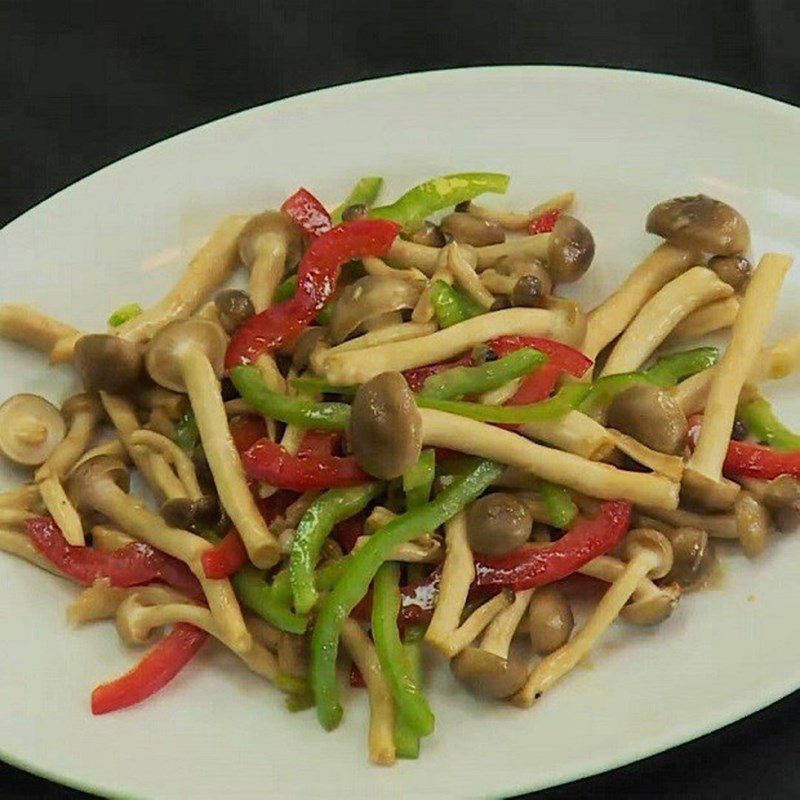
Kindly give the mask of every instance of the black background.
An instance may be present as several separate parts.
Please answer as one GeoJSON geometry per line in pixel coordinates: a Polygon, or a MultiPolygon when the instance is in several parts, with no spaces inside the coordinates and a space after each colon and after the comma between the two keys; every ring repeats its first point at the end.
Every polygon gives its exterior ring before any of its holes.
{"type": "MultiPolygon", "coordinates": [[[[64,186],[116,159],[164,137],[240,109],[318,87],[387,74],[466,65],[532,63],[603,65],[683,74],[738,86],[800,104],[800,0],[625,0],[496,0],[411,3],[328,0],[183,2],[37,2],[0,0],[0,116],[2,175],[0,187],[0,223],[4,223],[64,186]]],[[[549,800],[583,797],[800,798],[800,694],[795,694],[757,715],[697,741],[623,769],[536,795],[549,800]]],[[[0,764],[0,796],[12,798],[78,798],[83,796],[0,764]]],[[[537,731],[529,746],[534,748],[547,731],[537,731]]]]}

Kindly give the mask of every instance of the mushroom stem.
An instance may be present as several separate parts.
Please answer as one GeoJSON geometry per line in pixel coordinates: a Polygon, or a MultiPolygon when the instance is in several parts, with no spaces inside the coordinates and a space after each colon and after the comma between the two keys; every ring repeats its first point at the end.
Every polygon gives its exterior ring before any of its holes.
{"type": "Polygon", "coordinates": [[[711,514],[704,514],[679,508],[670,510],[648,507],[641,507],[637,516],[638,523],[645,524],[645,520],[641,515],[641,513],[671,528],[680,528],[685,527],[698,528],[705,531],[714,538],[735,539],[739,538],[737,522],[733,513],[711,514]]]}
{"type": "Polygon", "coordinates": [[[36,515],[32,512],[21,508],[10,508],[0,507],[0,526],[10,525],[13,526],[22,526],[27,520],[36,515]]]}
{"type": "Polygon", "coordinates": [[[74,357],[75,348],[78,341],[84,334],[80,331],[75,333],[71,333],[57,340],[50,351],[49,356],[49,364],[55,365],[72,362],[74,357]]]}
{"type": "Polygon", "coordinates": [[[38,486],[34,484],[29,484],[19,489],[11,491],[0,493],[0,508],[20,508],[27,509],[38,503],[41,500],[38,486]]]}
{"type": "Polygon", "coordinates": [[[60,577],[68,578],[45,557],[39,552],[31,540],[26,534],[0,527],[0,551],[6,552],[24,560],[50,573],[60,577]]]}
{"type": "Polygon", "coordinates": [[[260,568],[270,568],[280,559],[280,553],[278,542],[269,530],[255,503],[246,481],[239,456],[231,436],[217,378],[207,356],[196,347],[190,346],[178,354],[181,373],[186,386],[206,456],[222,504],[242,538],[251,561],[260,568]]]}
{"type": "Polygon", "coordinates": [[[285,237],[276,233],[267,233],[261,235],[258,240],[258,249],[250,268],[249,293],[256,313],[260,313],[271,305],[275,291],[283,276],[288,249],[285,237]]]}
{"type": "Polygon", "coordinates": [[[740,307],[740,302],[737,297],[733,296],[709,303],[686,316],[672,331],[668,336],[666,341],[671,345],[693,341],[712,332],[731,327],[737,317],[740,307]]]}
{"type": "Polygon", "coordinates": [[[496,222],[506,229],[522,231],[527,230],[533,218],[548,211],[559,210],[565,211],[569,209],[574,201],[574,192],[568,192],[556,196],[537,206],[527,213],[522,213],[486,208],[471,202],[468,207],[468,213],[480,219],[496,222]]]}
{"type": "Polygon", "coordinates": [[[0,338],[24,344],[43,352],[49,354],[56,343],[62,338],[79,334],[78,330],[74,327],[49,316],[29,306],[5,304],[0,304],[0,338]]]}
{"type": "Polygon", "coordinates": [[[159,330],[170,322],[188,317],[199,308],[210,293],[227,279],[238,258],[238,237],[248,220],[248,216],[233,216],[224,220],[215,230],[209,239],[194,256],[176,284],[155,306],[125,323],[117,329],[117,334],[127,340],[137,342],[147,341],[159,330]]]}
{"type": "Polygon", "coordinates": [[[411,318],[414,323],[427,323],[433,321],[435,313],[431,300],[431,292],[433,284],[437,281],[442,281],[451,286],[455,280],[450,267],[446,248],[442,248],[438,250],[439,254],[436,267],[428,282],[424,287],[418,299],[411,318]]]}
{"type": "Polygon", "coordinates": [[[477,269],[481,270],[491,266],[504,257],[547,260],[550,237],[550,233],[542,233],[509,240],[501,244],[490,245],[476,248],[477,264],[477,269]]]}
{"type": "Polygon", "coordinates": [[[127,463],[128,457],[128,453],[123,442],[119,438],[111,439],[85,451],[77,461],[68,474],[68,475],[84,462],[98,456],[111,456],[127,463]]]}
{"type": "Polygon", "coordinates": [[[102,551],[113,551],[121,548],[136,541],[134,537],[115,528],[104,525],[96,525],[91,530],[94,549],[102,551]]]}
{"type": "Polygon", "coordinates": [[[172,603],[188,604],[189,600],[183,595],[170,587],[157,585],[125,588],[111,586],[106,579],[100,579],[82,591],[78,596],[67,608],[67,621],[73,628],[90,622],[114,618],[119,607],[126,598],[134,594],[138,596],[139,600],[147,605],[158,605],[172,603]]]}
{"type": "Polygon", "coordinates": [[[146,447],[153,451],[158,453],[167,461],[173,465],[180,480],[185,490],[185,496],[192,500],[196,500],[202,497],[203,493],[199,484],[194,466],[189,456],[172,441],[161,434],[147,430],[141,429],[131,433],[130,440],[132,445],[146,447]]]}
{"type": "Polygon", "coordinates": [[[556,419],[523,424],[519,428],[519,433],[526,437],[594,461],[600,461],[610,455],[615,446],[614,438],[602,425],[583,413],[574,410],[556,419]]]}
{"type": "Polygon", "coordinates": [[[632,502],[667,508],[677,508],[679,484],[661,475],[633,472],[618,469],[608,464],[588,460],[575,455],[539,445],[515,433],[457,415],[430,409],[419,409],[423,422],[423,444],[431,446],[446,447],[522,469],[533,475],[601,499],[626,498],[632,502]]]}
{"type": "Polygon", "coordinates": [[[499,613],[491,622],[487,628],[481,641],[480,648],[501,658],[506,659],[513,639],[518,627],[524,616],[534,592],[534,588],[515,592],[513,602],[499,613]]]}
{"type": "Polygon", "coordinates": [[[450,271],[459,285],[482,306],[487,310],[494,304],[494,295],[484,287],[475,269],[476,259],[474,248],[467,248],[459,246],[455,241],[445,247],[447,262],[450,271]]]}
{"type": "Polygon", "coordinates": [[[48,512],[53,518],[69,544],[75,546],[85,546],[85,538],[82,523],[79,515],[69,500],[59,479],[54,473],[39,481],[38,485],[42,500],[48,512]]]}
{"type": "MultiPolygon", "coordinates": [[[[438,563],[442,560],[443,550],[441,541],[432,537],[424,542],[407,542],[397,546],[387,560],[408,563],[438,563]]],[[[357,550],[364,546],[369,540],[370,536],[359,536],[356,541],[353,549],[357,550]]]]}
{"type": "Polygon", "coordinates": [[[714,272],[704,267],[694,267],[669,282],[645,303],[619,339],[606,362],[602,375],[608,375],[637,370],[664,340],[680,321],[698,308],[710,302],[730,297],[733,293],[732,287],[720,280],[714,272]]]}
{"type": "Polygon", "coordinates": [[[394,764],[396,759],[394,736],[395,718],[395,705],[382,671],[376,651],[368,636],[354,620],[349,618],[344,621],[341,633],[341,639],[351,658],[359,670],[366,684],[370,703],[370,719],[368,745],[371,762],[377,765],[386,766],[394,764]]]}
{"type": "Polygon", "coordinates": [[[740,393],[748,376],[754,368],[766,329],[772,317],[780,288],[792,261],[791,257],[771,253],[763,256],[746,290],[738,317],[733,327],[730,345],[719,364],[710,386],[704,422],[694,451],[688,463],[684,478],[689,487],[706,495],[708,486],[719,486],[722,481],[722,467],[727,450],[740,393]]]}
{"type": "Polygon", "coordinates": [[[700,260],[698,254],[665,243],[659,246],[638,265],[619,288],[588,315],[588,329],[582,350],[590,358],[595,359],[601,350],[621,334],[646,302],[663,286],[700,260]]]}
{"type": "Polygon", "coordinates": [[[370,275],[385,276],[392,277],[411,282],[422,281],[426,280],[426,274],[414,268],[404,269],[397,269],[392,267],[380,258],[374,257],[364,257],[362,262],[365,272],[370,275]]]}
{"type": "Polygon", "coordinates": [[[86,450],[97,428],[102,416],[102,409],[97,401],[93,400],[81,405],[73,414],[65,437],[56,447],[47,460],[35,473],[35,478],[38,482],[49,476],[61,478],[68,474],[86,450]]]}

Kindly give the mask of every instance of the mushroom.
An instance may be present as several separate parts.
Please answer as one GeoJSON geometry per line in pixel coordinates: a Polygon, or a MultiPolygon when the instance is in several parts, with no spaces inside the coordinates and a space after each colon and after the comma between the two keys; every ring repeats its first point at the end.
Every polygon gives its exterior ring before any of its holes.
{"type": "Polygon", "coordinates": [[[659,387],[648,385],[634,385],[620,393],[612,400],[607,413],[607,425],[629,435],[646,446],[663,453],[678,454],[683,451],[688,433],[688,422],[680,408],[669,392],[659,387]]]}
{"type": "Polygon", "coordinates": [[[440,222],[441,230],[454,241],[460,244],[466,244],[478,247],[503,243],[505,239],[505,232],[502,226],[496,222],[479,218],[470,214],[456,211],[445,216],[440,222]]]}
{"type": "Polygon", "coordinates": [[[240,534],[251,559],[256,566],[268,568],[276,563],[280,556],[277,540],[272,536],[257,507],[246,481],[239,456],[230,433],[224,405],[220,393],[218,377],[222,372],[227,338],[221,328],[211,321],[195,317],[163,328],[150,343],[145,356],[145,364],[152,379],[167,388],[188,393],[205,453],[222,505],[240,534]]]}
{"type": "Polygon", "coordinates": [[[796,527],[800,518],[800,481],[789,475],[782,475],[768,481],[752,479],[741,479],[741,483],[748,492],[768,509],[779,530],[786,531],[791,530],[796,527]]]}
{"type": "Polygon", "coordinates": [[[540,587],[534,593],[529,607],[528,620],[529,634],[534,651],[540,655],[546,655],[560,648],[568,641],[574,626],[574,619],[570,603],[563,591],[557,586],[551,584],[540,587]]]}
{"type": "Polygon", "coordinates": [[[491,308],[494,302],[494,297],[489,290],[485,288],[475,269],[476,260],[474,248],[459,245],[454,242],[446,246],[443,252],[446,268],[460,286],[480,305],[486,309],[491,308]]]}
{"type": "Polygon", "coordinates": [[[618,616],[644,577],[655,579],[662,578],[671,571],[673,563],[672,549],[669,542],[660,532],[650,529],[636,529],[629,532],[624,543],[624,547],[627,563],[622,573],[610,586],[586,623],[568,642],[541,660],[531,672],[524,686],[513,698],[518,705],[527,707],[540,698],[542,694],[581,661],[618,616]]]}
{"type": "Polygon", "coordinates": [[[702,194],[691,196],[683,196],[664,201],[653,208],[647,216],[646,231],[660,236],[676,246],[689,248],[724,256],[731,256],[746,250],[750,242],[750,235],[747,223],[740,213],[725,203],[702,194]]]}
{"type": "Polygon", "coordinates": [[[343,289],[333,305],[329,327],[333,342],[340,343],[367,321],[386,313],[414,307],[422,289],[422,285],[387,276],[366,275],[343,289]]]}
{"type": "Polygon", "coordinates": [[[143,356],[141,346],[118,336],[109,334],[87,334],[78,339],[74,352],[73,363],[87,390],[104,391],[113,394],[123,394],[129,392],[143,377],[143,356]]]}
{"type": "Polygon", "coordinates": [[[302,244],[302,235],[300,229],[286,214],[276,211],[266,211],[250,219],[241,232],[238,245],[241,260],[250,271],[250,296],[256,313],[263,311],[271,304],[274,293],[282,278],[287,265],[298,261],[302,244]]]}
{"type": "Polygon", "coordinates": [[[49,354],[58,341],[80,333],[74,327],[42,313],[42,312],[29,306],[5,304],[0,304],[0,338],[24,344],[49,354]]]}
{"type": "Polygon", "coordinates": [[[199,526],[209,526],[219,518],[219,507],[217,499],[214,495],[204,495],[195,499],[183,498],[174,498],[165,502],[160,508],[160,512],[166,523],[172,527],[194,531],[199,526]]]}
{"type": "Polygon", "coordinates": [[[125,588],[112,586],[107,578],[95,580],[93,584],[82,591],[74,601],[67,607],[67,618],[70,625],[76,627],[94,621],[114,618],[121,603],[132,594],[137,594],[139,600],[146,605],[155,605],[171,603],[186,603],[190,602],[185,596],[170,587],[162,585],[140,586],[125,588]]]}
{"type": "Polygon", "coordinates": [[[64,438],[66,431],[65,421],[58,409],[45,399],[35,394],[22,393],[13,396],[0,405],[0,453],[14,463],[25,466],[37,466],[46,461],[64,438]]]}
{"type": "Polygon", "coordinates": [[[643,306],[616,343],[606,362],[602,375],[621,373],[637,370],[666,338],[679,322],[697,309],[711,302],[729,297],[733,292],[732,287],[720,280],[709,268],[697,266],[691,269],[669,282],[650,299],[643,306]]]}
{"type": "Polygon", "coordinates": [[[148,411],[163,410],[170,420],[177,422],[186,410],[186,397],[178,392],[173,392],[146,380],[135,388],[132,399],[137,407],[148,411]]]}
{"type": "Polygon", "coordinates": [[[122,463],[115,458],[100,456],[84,462],[74,469],[67,482],[67,491],[73,504],[79,512],[97,511],[127,533],[186,563],[199,580],[214,618],[238,651],[246,651],[252,642],[245,626],[238,603],[228,580],[207,580],[201,561],[202,553],[212,546],[196,535],[170,526],[138,499],[128,496],[129,476],[122,463]]]}
{"type": "Polygon", "coordinates": [[[302,372],[309,367],[311,356],[321,341],[325,339],[326,333],[325,328],[318,326],[310,326],[304,330],[293,345],[291,355],[293,368],[298,372],[302,372]]]}
{"type": "Polygon", "coordinates": [[[367,216],[368,209],[365,203],[355,203],[344,208],[341,215],[342,221],[347,222],[356,220],[367,216]]]}
{"type": "Polygon", "coordinates": [[[370,275],[395,277],[399,279],[413,282],[420,281],[424,282],[427,278],[426,274],[415,268],[403,269],[395,268],[389,265],[383,260],[377,257],[366,256],[362,258],[362,264],[366,273],[370,275]]]}
{"type": "Polygon", "coordinates": [[[706,577],[713,568],[716,562],[714,547],[707,532],[699,528],[689,527],[682,527],[664,532],[671,544],[673,552],[673,568],[664,579],[668,582],[674,582],[683,587],[690,587],[698,584],[706,577]]]}
{"type": "Polygon", "coordinates": [[[198,501],[203,495],[191,457],[173,441],[165,436],[154,431],[141,429],[132,433],[130,439],[131,445],[147,447],[152,451],[161,455],[167,462],[172,464],[183,486],[185,498],[191,501],[198,501]]]}
{"type": "Polygon", "coordinates": [[[686,342],[694,341],[710,333],[731,327],[740,311],[740,301],[735,295],[728,298],[709,303],[686,316],[669,334],[666,341],[671,345],[686,342]]]}
{"type": "Polygon", "coordinates": [[[549,292],[549,288],[552,285],[550,281],[545,282],[541,278],[534,274],[528,274],[520,277],[516,282],[509,296],[512,305],[516,307],[541,307],[545,305],[549,292]]]}
{"type": "Polygon", "coordinates": [[[770,532],[768,515],[764,506],[753,495],[746,491],[741,491],[737,497],[734,506],[734,513],[736,518],[740,542],[746,554],[750,557],[754,557],[758,555],[765,549],[770,532]]]}
{"type": "Polygon", "coordinates": [[[428,247],[435,248],[443,247],[446,243],[446,239],[442,230],[440,227],[428,221],[425,221],[409,234],[408,239],[412,243],[428,247]]]}
{"type": "Polygon", "coordinates": [[[525,504],[513,494],[502,492],[496,492],[484,496],[472,503],[467,514],[467,533],[471,550],[477,553],[492,556],[502,556],[516,550],[527,542],[532,530],[533,518],[525,504]]]}
{"type": "Polygon", "coordinates": [[[480,648],[470,646],[463,650],[451,660],[450,667],[455,677],[475,694],[501,699],[515,694],[525,683],[527,676],[527,667],[520,659],[504,657],[480,648]]]}
{"type": "Polygon", "coordinates": [[[215,294],[214,301],[220,323],[227,334],[231,335],[248,319],[256,313],[253,302],[247,292],[236,289],[227,289],[215,294]]]}
{"type": "Polygon", "coordinates": [[[741,254],[721,255],[712,257],[707,264],[724,282],[728,284],[736,291],[743,290],[752,275],[753,269],[751,262],[741,254]]]}
{"type": "Polygon", "coordinates": [[[556,196],[537,206],[527,213],[519,213],[508,211],[504,211],[482,207],[471,201],[456,206],[456,211],[464,211],[477,218],[496,222],[504,228],[511,230],[528,230],[532,219],[547,212],[557,210],[565,211],[571,206],[574,200],[574,192],[568,192],[556,196]]]}
{"type": "Polygon", "coordinates": [[[353,400],[348,431],[348,440],[353,453],[361,467],[371,475],[386,480],[398,477],[417,462],[421,451],[421,421],[414,397],[402,375],[398,372],[385,372],[371,379],[359,387],[353,400]]]}

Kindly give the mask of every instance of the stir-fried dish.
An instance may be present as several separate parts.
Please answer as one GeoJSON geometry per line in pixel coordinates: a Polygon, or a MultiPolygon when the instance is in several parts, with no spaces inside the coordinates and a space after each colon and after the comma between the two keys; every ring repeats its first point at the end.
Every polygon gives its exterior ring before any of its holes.
{"type": "Polygon", "coordinates": [[[0,495],[0,548],[83,587],[67,611],[73,626],[110,618],[127,646],[151,646],[128,673],[93,689],[91,711],[98,715],[141,703],[166,685],[212,637],[283,694],[291,711],[313,708],[325,730],[342,720],[342,682],[365,689],[370,704],[369,755],[374,764],[415,757],[436,722],[424,691],[423,650],[437,651],[465,690],[528,708],[571,672],[616,621],[635,626],[667,624],[684,592],[703,585],[715,567],[715,540],[737,540],[750,557],[764,550],[771,530],[792,528],[800,508],[800,437],[781,423],[759,391],[762,382],[785,376],[800,366],[800,335],[770,345],[765,337],[791,257],[769,253],[751,262],[749,225],[736,209],[702,194],[667,200],[649,211],[645,230],[663,239],[610,296],[588,311],[566,295],[590,267],[596,250],[591,231],[571,213],[573,193],[562,194],[525,213],[502,211],[474,202],[483,193],[505,193],[508,175],[466,172],[437,178],[411,189],[390,205],[375,205],[382,179],[366,176],[333,212],[302,188],[275,210],[224,219],[163,299],[147,310],[134,303],[112,313],[106,333],[89,333],[24,306],[0,305],[0,336],[34,347],[56,363],[71,362],[84,387],[57,407],[38,395],[17,394],[0,406],[0,452],[33,472],[29,483],[0,495]],[[724,353],[696,341],[713,331],[730,334],[724,353]],[[595,599],[587,618],[576,621],[576,591],[595,599]],[[248,271],[249,291],[225,287],[239,267],[248,271]]]}

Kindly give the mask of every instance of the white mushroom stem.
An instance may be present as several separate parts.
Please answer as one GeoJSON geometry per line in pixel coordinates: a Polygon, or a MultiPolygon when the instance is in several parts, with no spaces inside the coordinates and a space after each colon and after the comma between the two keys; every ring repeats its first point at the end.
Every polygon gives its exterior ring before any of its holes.
{"type": "Polygon", "coordinates": [[[107,579],[100,579],[82,591],[78,596],[67,608],[67,621],[71,626],[76,627],[90,622],[114,618],[119,607],[127,597],[136,594],[141,602],[147,605],[155,605],[171,603],[180,603],[189,604],[189,600],[179,592],[169,587],[159,585],[124,588],[111,586],[107,579]]]}
{"type": "Polygon", "coordinates": [[[141,429],[131,433],[130,440],[132,445],[146,447],[159,454],[174,467],[178,477],[183,485],[187,497],[192,500],[196,500],[203,496],[192,461],[186,453],[172,441],[161,434],[147,430],[141,429]]]}
{"type": "Polygon", "coordinates": [[[52,574],[62,577],[68,578],[45,557],[38,550],[30,538],[24,533],[0,527],[0,551],[8,553],[24,560],[52,574]]]}
{"type": "Polygon", "coordinates": [[[791,257],[777,254],[766,254],[762,258],[746,290],[737,319],[733,327],[730,345],[719,363],[710,387],[704,422],[694,452],[687,465],[686,478],[693,481],[719,483],[740,393],[748,376],[753,370],[785,276],[792,263],[791,257]]]}
{"type": "Polygon", "coordinates": [[[515,257],[529,259],[537,259],[546,260],[548,256],[548,248],[550,241],[550,233],[542,233],[508,240],[504,243],[480,247],[476,248],[477,267],[479,271],[493,265],[503,257],[515,257]]]}
{"type": "Polygon", "coordinates": [[[207,356],[197,348],[190,346],[178,353],[182,377],[187,389],[206,457],[222,504],[242,538],[251,561],[258,567],[268,568],[274,565],[280,557],[278,542],[270,532],[257,507],[247,484],[239,456],[231,436],[217,378],[207,356]]]}
{"type": "Polygon", "coordinates": [[[136,541],[135,538],[124,532],[106,525],[97,525],[92,528],[93,549],[104,551],[113,551],[121,548],[136,541]]]}
{"type": "Polygon", "coordinates": [[[431,277],[436,271],[442,248],[426,246],[397,237],[392,244],[387,257],[391,263],[399,267],[416,269],[431,277]]]}
{"type": "Polygon", "coordinates": [[[60,339],[80,333],[74,327],[49,316],[29,306],[20,305],[0,304],[0,338],[24,344],[48,354],[60,339]]]}
{"type": "Polygon", "coordinates": [[[527,590],[519,591],[514,594],[514,601],[494,618],[487,628],[481,641],[480,648],[506,660],[513,639],[518,627],[526,612],[534,592],[533,588],[527,590]]]}
{"type": "Polygon", "coordinates": [[[475,609],[460,626],[453,631],[448,638],[443,648],[439,648],[445,657],[452,658],[470,645],[499,614],[509,607],[513,593],[502,591],[475,609]]]}
{"type": "Polygon", "coordinates": [[[621,334],[646,302],[668,282],[699,261],[698,254],[665,243],[659,246],[639,264],[616,291],[589,313],[587,334],[582,350],[590,358],[595,359],[600,351],[621,334]]]}
{"type": "Polygon", "coordinates": [[[59,478],[55,475],[50,475],[39,482],[39,490],[44,504],[48,512],[53,518],[69,544],[75,546],[85,546],[85,538],[82,523],[79,515],[69,500],[59,478]]]}
{"type": "Polygon", "coordinates": [[[694,267],[668,283],[646,302],[615,345],[601,374],[608,375],[633,371],[639,368],[663,341],[681,320],[700,307],[714,301],[730,297],[733,293],[732,287],[719,279],[713,271],[705,267],[694,267]]]}
{"type": "Polygon", "coordinates": [[[8,508],[0,507],[0,526],[21,526],[29,519],[37,515],[25,509],[8,507],[8,508]]]}
{"type": "Polygon", "coordinates": [[[173,421],[162,408],[156,408],[151,410],[147,420],[146,429],[159,434],[171,441],[175,431],[175,425],[173,421]]]}
{"type": "Polygon", "coordinates": [[[631,458],[638,463],[671,480],[679,483],[682,478],[684,467],[683,459],[679,456],[670,455],[654,450],[639,442],[632,437],[613,429],[607,429],[608,434],[617,449],[631,458]]]}
{"type": "MultiPolygon", "coordinates": [[[[407,542],[397,546],[388,557],[389,561],[408,563],[438,563],[442,560],[444,549],[440,540],[431,537],[424,542],[407,542]]],[[[370,536],[359,536],[355,543],[354,550],[358,550],[369,541],[370,536]]]]}
{"type": "Polygon", "coordinates": [[[614,438],[601,424],[581,412],[573,410],[557,419],[526,423],[519,427],[519,433],[526,437],[594,461],[602,460],[611,454],[615,446],[614,438]]]}
{"type": "Polygon", "coordinates": [[[37,504],[40,500],[39,488],[34,484],[29,484],[19,489],[11,491],[0,493],[0,508],[20,508],[27,509],[37,504]]]}
{"type": "Polygon", "coordinates": [[[376,765],[387,766],[394,764],[396,759],[394,736],[395,718],[395,710],[394,701],[382,672],[376,651],[368,636],[354,620],[347,618],[344,622],[341,633],[342,642],[366,683],[370,704],[370,721],[368,739],[368,747],[371,762],[376,765]]]}
{"type": "Polygon", "coordinates": [[[478,395],[475,401],[485,405],[503,405],[517,392],[522,382],[522,378],[516,378],[497,388],[478,395]]]}
{"type": "MultiPolygon", "coordinates": [[[[604,555],[594,558],[578,569],[578,573],[608,583],[613,583],[622,575],[626,568],[626,563],[612,556],[604,555]]],[[[635,601],[651,599],[661,595],[662,591],[649,577],[644,576],[637,585],[631,596],[635,601]]]]}
{"type": "Polygon", "coordinates": [[[514,696],[513,701],[523,707],[529,707],[548,689],[575,667],[589,652],[618,616],[643,579],[659,564],[659,555],[642,547],[626,565],[619,577],[613,582],[586,623],[567,643],[544,658],[535,666],[522,689],[514,696]]]}
{"type": "Polygon", "coordinates": [[[363,349],[343,351],[337,347],[327,351],[320,366],[328,380],[336,385],[362,383],[387,370],[399,371],[449,359],[487,340],[504,335],[546,336],[557,339],[567,338],[569,325],[566,315],[550,310],[531,308],[512,308],[477,316],[443,330],[402,342],[392,342],[363,349]]]}
{"type": "Polygon", "coordinates": [[[449,264],[448,251],[444,248],[438,250],[438,257],[436,268],[420,294],[412,314],[412,321],[416,323],[428,323],[434,319],[435,313],[431,299],[431,291],[435,282],[442,281],[451,286],[454,282],[454,277],[449,264]]]}
{"type": "Polygon", "coordinates": [[[288,248],[285,236],[275,232],[268,232],[258,236],[258,250],[250,267],[249,293],[255,312],[259,313],[271,305],[275,291],[280,283],[284,273],[288,248]]]}
{"type": "MultiPolygon", "coordinates": [[[[646,507],[641,507],[639,511],[670,529],[684,527],[698,528],[707,532],[709,536],[716,538],[733,539],[739,539],[737,519],[733,513],[725,513],[707,514],[680,509],[667,510],[658,508],[646,507]]],[[[640,519],[642,525],[646,524],[645,519],[640,519]]]]}
{"type": "Polygon", "coordinates": [[[740,307],[739,297],[731,296],[727,298],[709,303],[690,314],[676,326],[668,336],[666,340],[668,344],[680,344],[694,341],[710,333],[731,327],[737,317],[740,307]]]}
{"type": "Polygon", "coordinates": [[[521,213],[487,208],[470,203],[468,211],[473,216],[490,221],[496,222],[506,229],[522,231],[527,230],[533,218],[548,211],[557,210],[566,210],[571,207],[575,196],[573,192],[568,192],[556,196],[537,206],[528,213],[521,213]]]}
{"type": "Polygon", "coordinates": [[[105,455],[112,456],[125,462],[129,459],[129,454],[123,442],[116,437],[115,439],[110,439],[96,446],[85,451],[75,464],[68,474],[83,463],[97,456],[105,455]]]}
{"type": "Polygon", "coordinates": [[[167,294],[152,308],[126,322],[117,329],[118,335],[130,341],[147,341],[159,330],[170,322],[187,318],[200,307],[210,293],[227,279],[238,260],[238,236],[249,218],[245,216],[233,216],[224,220],[215,230],[209,239],[195,255],[177,282],[167,294]]]}
{"type": "Polygon", "coordinates": [[[488,310],[494,304],[494,297],[490,291],[484,287],[475,269],[477,261],[474,248],[467,249],[458,245],[455,241],[446,246],[448,266],[456,281],[475,301],[488,310]]]}
{"type": "Polygon", "coordinates": [[[588,460],[575,455],[539,445],[515,433],[464,417],[430,409],[420,409],[423,423],[423,443],[427,446],[446,447],[519,468],[536,476],[601,499],[625,498],[633,502],[667,508],[677,508],[679,484],[661,475],[624,471],[607,464],[588,460]]]}
{"type": "Polygon", "coordinates": [[[57,340],[50,351],[49,356],[49,364],[54,365],[72,362],[77,341],[84,335],[81,331],[76,333],[71,333],[57,340]]]}
{"type": "Polygon", "coordinates": [[[502,274],[491,268],[483,271],[480,275],[480,279],[483,286],[490,292],[494,294],[501,294],[510,295],[513,291],[518,281],[517,277],[510,275],[502,274]]]}
{"type": "Polygon", "coordinates": [[[413,268],[407,269],[395,269],[379,258],[375,257],[365,257],[361,260],[366,273],[372,275],[393,277],[411,282],[424,281],[426,277],[425,273],[413,268]]]}

